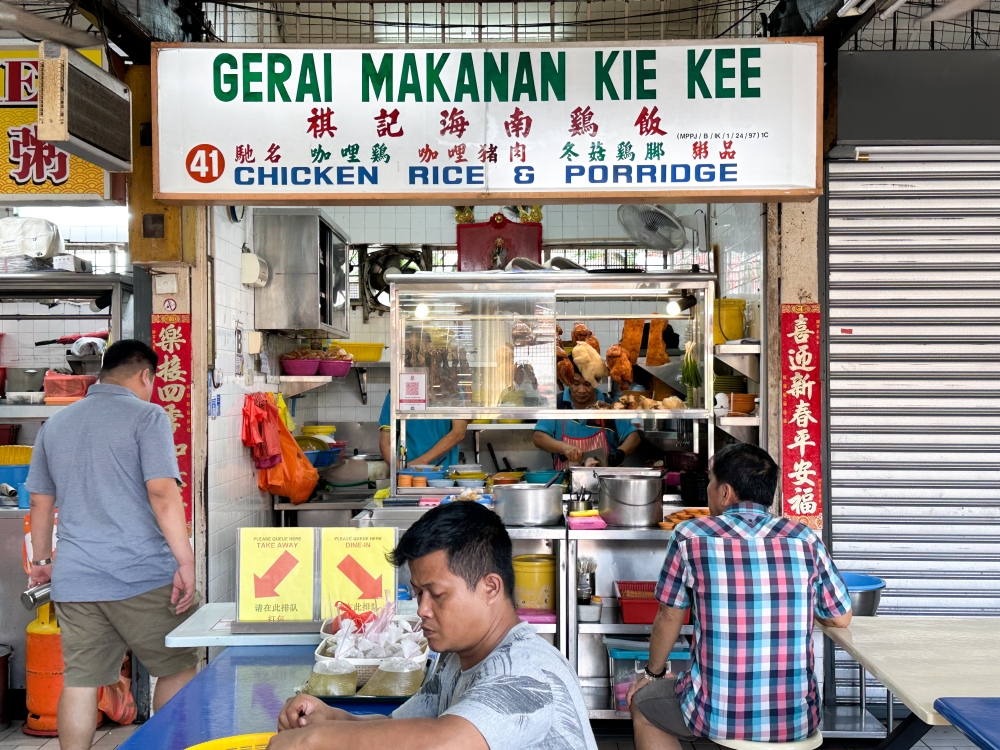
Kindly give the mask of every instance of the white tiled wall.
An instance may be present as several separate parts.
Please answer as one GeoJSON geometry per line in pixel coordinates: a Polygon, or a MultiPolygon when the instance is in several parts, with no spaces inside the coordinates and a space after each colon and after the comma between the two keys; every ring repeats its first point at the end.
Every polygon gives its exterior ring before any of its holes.
{"type": "MultiPolygon", "coordinates": [[[[0,330],[4,335],[0,343],[0,364],[15,367],[66,367],[66,345],[33,346],[36,341],[46,340],[69,334],[84,333],[108,328],[108,322],[103,320],[67,320],[54,317],[60,315],[92,315],[88,305],[62,304],[50,307],[39,302],[2,302],[0,306],[0,315],[52,315],[50,320],[18,321],[0,319],[0,330]]],[[[15,209],[18,216],[44,218],[56,224],[64,241],[127,243],[127,209],[120,207],[37,207],[27,208],[15,209]]]]}
{"type": "Polygon", "coordinates": [[[754,203],[738,203],[734,204],[714,204],[712,208],[712,241],[719,246],[721,260],[720,297],[735,297],[747,299],[749,304],[751,300],[760,301],[764,258],[763,205],[754,203]]]}
{"type": "MultiPolygon", "coordinates": [[[[352,243],[366,243],[405,244],[409,243],[452,244],[456,242],[454,211],[453,207],[417,207],[378,206],[374,207],[350,207],[330,209],[334,219],[350,236],[352,243]]],[[[543,205],[543,241],[567,239],[625,239],[626,236],[618,224],[616,215],[617,205],[543,205]]],[[[475,212],[476,221],[483,222],[501,210],[501,206],[476,206],[475,212]]]]}
{"type": "Polygon", "coordinates": [[[252,216],[249,210],[242,224],[230,223],[224,208],[212,208],[214,223],[213,253],[215,273],[216,365],[222,374],[223,384],[211,394],[221,396],[221,416],[209,420],[208,475],[208,598],[210,602],[231,601],[235,600],[237,532],[240,527],[272,526],[271,496],[257,489],[257,474],[249,450],[241,443],[242,407],[245,395],[257,390],[272,390],[259,374],[251,387],[241,378],[236,378],[236,332],[237,322],[244,331],[253,329],[253,291],[240,284],[240,255],[244,241],[252,247],[252,216]]]}

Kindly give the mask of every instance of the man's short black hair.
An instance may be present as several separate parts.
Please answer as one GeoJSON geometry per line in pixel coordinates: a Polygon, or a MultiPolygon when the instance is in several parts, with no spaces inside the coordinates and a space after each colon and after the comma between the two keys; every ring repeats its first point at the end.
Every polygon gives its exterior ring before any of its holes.
{"type": "Polygon", "coordinates": [[[775,462],[767,452],[757,446],[741,443],[732,443],[719,450],[714,456],[710,471],[719,484],[730,484],[740,501],[751,502],[770,507],[774,499],[778,476],[778,468],[775,462]]]}
{"type": "Polygon", "coordinates": [[[113,378],[128,378],[143,370],[150,370],[154,373],[159,362],[159,358],[156,352],[148,345],[140,340],[132,339],[125,339],[114,343],[107,347],[103,357],[102,366],[99,376],[101,380],[109,376],[113,378]]]}
{"type": "Polygon", "coordinates": [[[501,577],[506,597],[513,603],[514,578],[512,544],[504,525],[497,514],[475,502],[455,501],[432,509],[426,513],[404,533],[389,558],[396,567],[438,551],[446,551],[449,570],[463,579],[472,591],[485,576],[495,573],[501,577]]]}

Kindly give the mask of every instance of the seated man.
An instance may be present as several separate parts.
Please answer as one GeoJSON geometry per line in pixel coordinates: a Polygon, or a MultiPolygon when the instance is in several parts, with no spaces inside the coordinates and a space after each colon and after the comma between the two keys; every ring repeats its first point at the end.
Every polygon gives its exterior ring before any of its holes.
{"type": "Polygon", "coordinates": [[[821,704],[815,675],[812,639],[814,620],[836,627],[846,627],[852,618],[848,591],[820,539],[806,526],[768,513],[775,491],[779,468],[765,451],[753,445],[731,444],[714,456],[708,489],[710,516],[678,524],[670,542],[656,591],[660,605],[653,627],[646,670],[630,687],[627,697],[632,711],[636,750],[679,750],[679,740],[690,742],[698,738],[785,742],[803,740],[818,730],[821,704]],[[666,675],[668,655],[681,630],[687,608],[693,608],[694,630],[691,671],[675,677],[666,675]]]}
{"type": "Polygon", "coordinates": [[[392,748],[456,750],[597,750],[580,686],[566,659],[518,618],[512,595],[514,578],[511,540],[498,516],[475,502],[455,502],[430,510],[402,536],[392,556],[397,567],[407,563],[429,647],[445,655],[436,675],[390,717],[358,716],[327,706],[317,699],[303,694],[287,700],[279,719],[279,734],[272,739],[268,750],[304,749],[333,750],[364,748],[392,748]]]}

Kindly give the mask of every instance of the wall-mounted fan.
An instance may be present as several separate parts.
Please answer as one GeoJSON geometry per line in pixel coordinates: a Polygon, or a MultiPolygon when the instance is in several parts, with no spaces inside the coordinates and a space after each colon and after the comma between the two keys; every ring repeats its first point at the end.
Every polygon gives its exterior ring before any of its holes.
{"type": "Polygon", "coordinates": [[[423,270],[429,270],[431,266],[430,246],[364,245],[358,245],[359,281],[359,296],[362,302],[363,318],[366,322],[374,311],[381,313],[389,311],[389,281],[386,277],[386,273],[396,273],[411,274],[423,270]]]}
{"type": "Polygon", "coordinates": [[[635,204],[623,204],[618,209],[617,216],[619,224],[632,240],[643,247],[662,251],[664,255],[664,267],[667,267],[669,255],[686,247],[689,242],[686,229],[693,232],[692,245],[696,253],[705,253],[706,224],[704,211],[698,211],[693,215],[679,217],[661,205],[635,204]]]}

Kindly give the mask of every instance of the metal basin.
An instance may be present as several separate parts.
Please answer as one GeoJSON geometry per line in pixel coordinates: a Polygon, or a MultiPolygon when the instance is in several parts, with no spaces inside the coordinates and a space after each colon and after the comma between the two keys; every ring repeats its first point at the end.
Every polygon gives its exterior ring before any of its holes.
{"type": "Polygon", "coordinates": [[[651,527],[663,520],[663,477],[661,472],[646,470],[626,475],[598,475],[599,489],[598,511],[602,519],[609,525],[635,527],[651,527]]]}
{"type": "Polygon", "coordinates": [[[550,526],[559,523],[563,516],[562,494],[564,489],[560,483],[547,487],[541,484],[519,484],[493,486],[494,510],[507,526],[550,526]]]}
{"type": "Polygon", "coordinates": [[[879,605],[882,591],[887,583],[882,579],[871,575],[849,572],[845,572],[841,574],[850,596],[854,616],[875,616],[879,605]]]}

